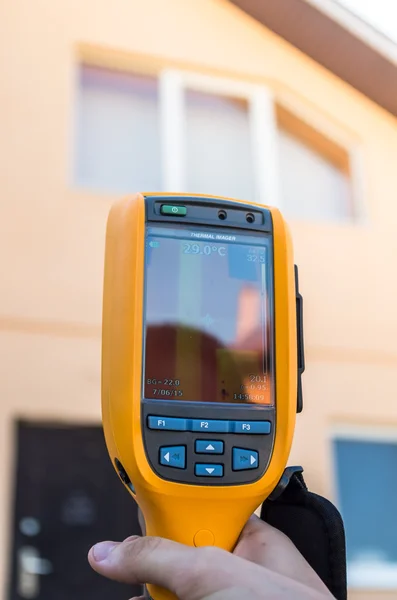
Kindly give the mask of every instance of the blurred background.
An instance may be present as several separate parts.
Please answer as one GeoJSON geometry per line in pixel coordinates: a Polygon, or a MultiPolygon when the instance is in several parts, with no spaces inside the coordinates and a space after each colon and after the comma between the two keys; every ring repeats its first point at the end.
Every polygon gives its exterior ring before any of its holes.
{"type": "Polygon", "coordinates": [[[397,7],[392,0],[133,0],[5,1],[0,4],[0,147],[1,207],[0,230],[0,469],[3,476],[0,491],[0,587],[3,600],[34,598],[42,600],[126,598],[128,593],[92,574],[85,562],[86,549],[98,539],[121,538],[137,528],[132,502],[112,471],[103,443],[100,421],[100,359],[102,280],[105,221],[112,202],[125,193],[137,191],[184,191],[226,195],[280,206],[292,230],[304,304],[306,371],[304,375],[304,411],[299,417],[290,463],[303,464],[309,488],[335,501],[343,514],[347,530],[350,596],[351,600],[379,600],[397,598],[397,279],[395,263],[397,255],[397,7]]]}

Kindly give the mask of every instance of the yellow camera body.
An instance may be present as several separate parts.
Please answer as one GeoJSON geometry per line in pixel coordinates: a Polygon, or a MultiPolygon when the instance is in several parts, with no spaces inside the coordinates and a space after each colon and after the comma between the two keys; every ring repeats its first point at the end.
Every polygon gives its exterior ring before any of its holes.
{"type": "MultiPolygon", "coordinates": [[[[143,512],[147,535],[161,536],[191,546],[215,545],[231,552],[250,514],[270,495],[282,477],[289,456],[297,411],[301,409],[300,376],[304,366],[300,330],[301,298],[298,292],[291,240],[286,223],[277,209],[247,202],[208,196],[173,194],[136,194],[113,205],[107,223],[103,307],[102,392],[103,424],[108,451],[115,468],[143,512]]],[[[151,587],[150,592],[154,598],[172,598],[166,591],[151,587]]]]}

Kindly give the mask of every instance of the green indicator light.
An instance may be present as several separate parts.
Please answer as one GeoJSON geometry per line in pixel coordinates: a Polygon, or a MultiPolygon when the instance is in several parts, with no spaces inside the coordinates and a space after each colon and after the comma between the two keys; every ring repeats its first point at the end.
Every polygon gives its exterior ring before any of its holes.
{"type": "Polygon", "coordinates": [[[187,208],[185,206],[169,205],[162,205],[161,208],[161,214],[165,215],[174,216],[186,216],[187,212],[187,208]]]}

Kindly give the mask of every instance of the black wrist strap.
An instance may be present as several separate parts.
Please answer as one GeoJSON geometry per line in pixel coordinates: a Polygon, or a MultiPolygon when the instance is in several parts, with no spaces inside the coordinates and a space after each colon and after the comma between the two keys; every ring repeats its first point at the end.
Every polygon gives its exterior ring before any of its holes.
{"type": "Polygon", "coordinates": [[[263,504],[261,512],[262,519],[288,536],[325,584],[337,600],[347,600],[345,535],[343,522],[339,512],[331,502],[324,498],[311,492],[307,488],[302,475],[303,467],[288,467],[274,492],[263,504]]]}

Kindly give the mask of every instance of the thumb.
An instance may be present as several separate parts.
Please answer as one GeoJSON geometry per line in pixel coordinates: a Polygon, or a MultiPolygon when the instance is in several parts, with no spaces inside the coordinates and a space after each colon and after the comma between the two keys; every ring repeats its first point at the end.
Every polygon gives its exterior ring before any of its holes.
{"type": "Polygon", "coordinates": [[[303,557],[289,538],[280,531],[274,528],[257,517],[253,515],[246,525],[241,535],[238,543],[234,551],[236,555],[262,566],[273,572],[278,573],[301,583],[309,586],[323,593],[327,591],[326,586],[303,557]]]}
{"type": "Polygon", "coordinates": [[[229,598],[232,588],[245,589],[245,594],[240,595],[240,598],[253,596],[251,585],[252,570],[261,569],[256,565],[245,564],[249,571],[244,578],[243,560],[216,547],[200,548],[188,547],[162,538],[133,536],[121,543],[113,542],[102,542],[91,548],[88,557],[91,567],[100,574],[123,583],[132,584],[152,584],[169,590],[180,599],[198,600],[209,599],[223,600],[229,598]]]}

